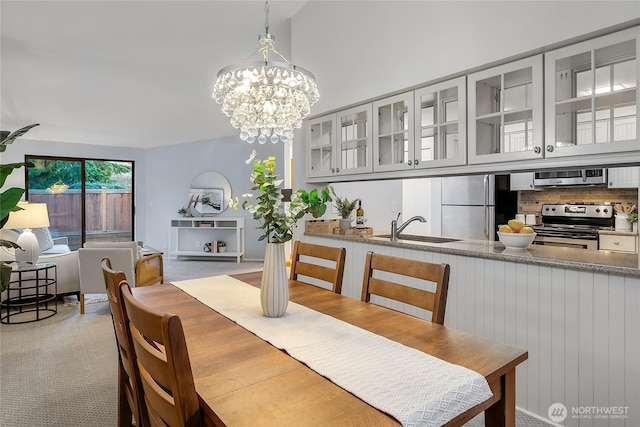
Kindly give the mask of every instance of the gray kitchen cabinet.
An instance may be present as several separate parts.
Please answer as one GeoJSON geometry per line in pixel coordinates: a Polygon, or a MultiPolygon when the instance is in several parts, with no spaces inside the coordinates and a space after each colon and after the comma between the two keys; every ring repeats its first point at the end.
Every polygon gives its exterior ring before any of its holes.
{"type": "Polygon", "coordinates": [[[335,156],[336,144],[336,114],[330,114],[325,116],[320,117],[307,121],[306,131],[307,151],[307,177],[329,177],[335,174],[337,168],[335,156]]]}
{"type": "Polygon", "coordinates": [[[582,155],[617,153],[638,150],[638,129],[637,114],[638,92],[636,88],[639,77],[638,57],[640,26],[562,48],[545,54],[545,154],[546,158],[582,155]]]}
{"type": "Polygon", "coordinates": [[[466,165],[466,77],[462,77],[419,89],[414,92],[415,122],[414,144],[408,146],[407,166],[417,169],[459,165],[466,165]]]}
{"type": "Polygon", "coordinates": [[[469,164],[476,164],[538,159],[543,157],[543,61],[542,54],[477,72],[469,75],[467,88],[468,96],[468,156],[469,164]]]}
{"type": "Polygon", "coordinates": [[[339,175],[345,175],[372,172],[371,103],[313,119],[307,122],[307,177],[329,177],[334,178],[339,175]]]}
{"type": "Polygon", "coordinates": [[[640,181],[640,167],[623,167],[621,168],[608,168],[607,174],[608,188],[638,188],[640,181]]]}
{"type": "Polygon", "coordinates": [[[510,191],[527,191],[540,189],[534,185],[534,172],[523,172],[521,173],[514,173],[510,174],[510,191]]]}
{"type": "Polygon", "coordinates": [[[410,157],[409,148],[414,146],[414,131],[412,122],[414,118],[414,101],[413,92],[408,92],[373,102],[373,172],[391,171],[413,169],[413,157],[410,157]]]}

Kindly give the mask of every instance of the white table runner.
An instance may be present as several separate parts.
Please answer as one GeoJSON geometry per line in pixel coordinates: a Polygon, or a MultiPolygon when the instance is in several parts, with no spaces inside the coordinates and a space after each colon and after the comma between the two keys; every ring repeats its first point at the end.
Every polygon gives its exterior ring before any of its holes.
{"type": "Polygon", "coordinates": [[[216,276],[172,283],[195,298],[308,366],[312,369],[369,404],[393,416],[404,426],[440,426],[493,395],[483,376],[466,368],[447,362],[422,352],[295,303],[289,302],[286,316],[279,318],[267,318],[262,313],[258,288],[228,276],[216,276]]]}

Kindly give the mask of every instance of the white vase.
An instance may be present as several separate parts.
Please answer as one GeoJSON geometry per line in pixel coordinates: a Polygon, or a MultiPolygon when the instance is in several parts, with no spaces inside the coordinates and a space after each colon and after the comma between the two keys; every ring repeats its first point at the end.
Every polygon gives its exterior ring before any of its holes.
{"type": "Polygon", "coordinates": [[[627,221],[627,219],[628,215],[624,213],[617,213],[615,216],[615,230],[618,231],[631,231],[632,229],[632,224],[627,221]]]}
{"type": "Polygon", "coordinates": [[[287,308],[289,297],[288,279],[286,269],[286,265],[284,249],[284,243],[267,243],[264,264],[261,286],[261,303],[264,315],[268,317],[282,317],[285,313],[287,308]]]}

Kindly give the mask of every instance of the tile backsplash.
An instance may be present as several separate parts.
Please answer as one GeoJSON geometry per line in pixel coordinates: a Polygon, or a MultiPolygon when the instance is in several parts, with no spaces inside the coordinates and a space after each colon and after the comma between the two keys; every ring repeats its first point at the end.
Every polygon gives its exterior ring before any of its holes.
{"type": "Polygon", "coordinates": [[[549,203],[603,203],[608,202],[612,204],[638,204],[638,188],[624,189],[609,189],[602,187],[586,187],[554,188],[546,188],[540,191],[520,191],[518,194],[518,213],[529,214],[535,214],[539,224],[542,204],[549,203]]]}

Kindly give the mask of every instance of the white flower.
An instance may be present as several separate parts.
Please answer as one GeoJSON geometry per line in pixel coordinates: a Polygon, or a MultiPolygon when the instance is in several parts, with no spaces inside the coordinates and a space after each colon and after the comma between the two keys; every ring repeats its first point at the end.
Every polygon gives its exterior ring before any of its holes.
{"type": "Polygon", "coordinates": [[[245,162],[247,165],[251,163],[256,156],[257,154],[255,149],[254,149],[251,154],[250,156],[245,162]]]}

